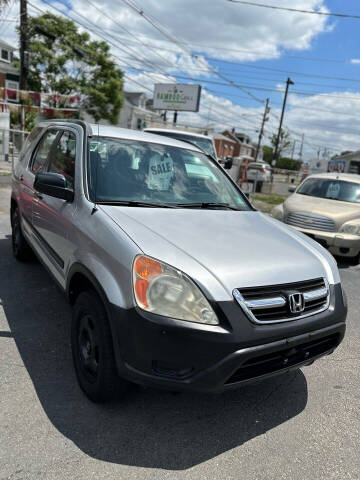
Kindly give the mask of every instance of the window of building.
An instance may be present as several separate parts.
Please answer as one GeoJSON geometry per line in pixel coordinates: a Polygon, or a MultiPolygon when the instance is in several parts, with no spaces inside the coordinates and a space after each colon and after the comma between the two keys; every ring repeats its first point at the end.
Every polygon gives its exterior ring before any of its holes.
{"type": "Polygon", "coordinates": [[[55,148],[54,152],[51,156],[49,168],[49,172],[58,173],[64,175],[67,183],[67,188],[73,188],[74,184],[75,161],[76,155],[76,138],[74,133],[65,130],[55,148]]]}
{"type": "Polygon", "coordinates": [[[19,88],[19,82],[11,80],[6,80],[5,83],[5,91],[6,95],[5,96],[7,101],[18,102],[19,100],[19,96],[18,92],[19,88]]]}
{"type": "Polygon", "coordinates": [[[10,62],[10,56],[11,58],[10,51],[6,49],[5,49],[1,49],[1,58],[3,61],[10,62]]]}

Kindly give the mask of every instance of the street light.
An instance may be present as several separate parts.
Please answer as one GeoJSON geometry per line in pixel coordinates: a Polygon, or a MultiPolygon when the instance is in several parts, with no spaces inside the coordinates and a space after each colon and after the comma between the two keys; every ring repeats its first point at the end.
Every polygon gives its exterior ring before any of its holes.
{"type": "Polygon", "coordinates": [[[276,163],[278,155],[279,145],[281,134],[283,121],[286,105],[289,87],[290,85],[294,85],[295,83],[289,78],[288,78],[286,83],[286,87],[283,104],[278,133],[276,141],[274,154],[272,164],[273,167],[276,163]]]}

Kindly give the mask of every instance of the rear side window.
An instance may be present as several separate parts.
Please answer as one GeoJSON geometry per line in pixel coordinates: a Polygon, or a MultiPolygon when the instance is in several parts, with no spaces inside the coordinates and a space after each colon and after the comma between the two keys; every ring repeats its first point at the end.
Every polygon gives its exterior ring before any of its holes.
{"type": "Polygon", "coordinates": [[[56,130],[48,130],[43,137],[33,159],[31,167],[31,171],[36,174],[44,170],[46,165],[49,153],[53,145],[57,135],[58,131],[56,130]]]}
{"type": "Polygon", "coordinates": [[[55,148],[51,156],[49,168],[49,172],[58,173],[64,175],[66,179],[68,188],[73,188],[74,182],[75,161],[76,153],[76,138],[74,133],[68,131],[64,131],[62,135],[55,148]]]}

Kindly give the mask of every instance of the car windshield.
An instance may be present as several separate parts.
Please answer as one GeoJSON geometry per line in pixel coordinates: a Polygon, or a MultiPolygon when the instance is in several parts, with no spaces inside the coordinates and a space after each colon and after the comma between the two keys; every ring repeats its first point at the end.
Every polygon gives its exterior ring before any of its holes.
{"type": "Polygon", "coordinates": [[[354,203],[360,203],[360,184],[334,179],[311,178],[305,181],[299,188],[296,193],[315,197],[335,200],[354,203]]]}
{"type": "Polygon", "coordinates": [[[211,207],[228,208],[239,210],[250,210],[251,208],[243,195],[232,183],[218,165],[203,153],[175,147],[152,143],[97,136],[89,138],[89,189],[92,200],[98,203],[105,202],[134,202],[178,206],[193,204],[193,206],[211,207]]]}
{"type": "Polygon", "coordinates": [[[159,135],[168,136],[175,139],[180,140],[187,141],[191,142],[196,145],[207,153],[211,155],[212,157],[216,158],[216,151],[215,153],[213,142],[211,138],[206,138],[189,135],[176,132],[153,131],[154,134],[159,135]]]}

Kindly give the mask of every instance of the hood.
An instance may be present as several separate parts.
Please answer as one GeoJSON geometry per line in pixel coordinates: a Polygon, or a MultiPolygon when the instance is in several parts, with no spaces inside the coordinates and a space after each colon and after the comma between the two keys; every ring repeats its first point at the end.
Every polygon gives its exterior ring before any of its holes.
{"type": "Polygon", "coordinates": [[[219,210],[146,208],[113,206],[100,206],[104,211],[122,228],[144,253],[167,263],[185,272],[200,284],[217,300],[231,297],[234,288],[268,285],[300,281],[326,276],[330,282],[334,284],[334,277],[329,262],[330,255],[315,242],[285,225],[267,216],[255,211],[242,212],[219,210]],[[218,284],[216,297],[214,291],[215,283],[218,284]],[[220,294],[219,283],[222,288],[220,294]]]}
{"type": "Polygon", "coordinates": [[[360,219],[360,204],[358,204],[314,197],[298,194],[293,194],[284,202],[284,211],[285,215],[291,212],[304,212],[324,216],[333,220],[339,228],[344,222],[354,219],[360,219]]]}

